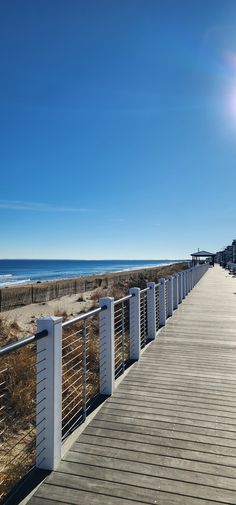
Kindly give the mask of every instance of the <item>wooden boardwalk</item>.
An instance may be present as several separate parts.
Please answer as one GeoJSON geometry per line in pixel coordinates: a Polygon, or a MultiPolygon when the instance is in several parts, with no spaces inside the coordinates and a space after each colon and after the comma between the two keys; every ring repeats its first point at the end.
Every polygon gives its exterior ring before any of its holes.
{"type": "Polygon", "coordinates": [[[145,350],[139,362],[132,367],[111,398],[105,403],[68,452],[55,471],[45,481],[30,500],[30,505],[74,504],[79,505],[131,505],[146,504],[169,505],[191,505],[236,504],[236,279],[231,277],[217,265],[203,277],[158,335],[158,339],[145,350]]]}

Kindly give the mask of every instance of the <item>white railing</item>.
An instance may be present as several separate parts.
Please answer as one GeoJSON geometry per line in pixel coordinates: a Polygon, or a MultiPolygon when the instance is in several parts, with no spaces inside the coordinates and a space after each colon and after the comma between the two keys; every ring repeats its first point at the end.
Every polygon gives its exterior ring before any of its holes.
{"type": "MultiPolygon", "coordinates": [[[[2,380],[4,390],[2,396],[0,387],[0,395],[3,399],[0,418],[6,414],[8,389],[4,386],[10,381],[9,355],[18,352],[29,343],[35,345],[35,382],[36,396],[34,400],[34,421],[30,420],[31,438],[31,447],[33,442],[34,448],[35,467],[42,469],[54,470],[61,458],[63,440],[84,420],[95,404],[103,398],[112,395],[117,377],[121,375],[130,364],[138,360],[146,344],[156,339],[159,329],[164,326],[178,306],[208,269],[208,264],[201,264],[178,273],[165,279],[160,279],[158,283],[148,281],[146,289],[131,288],[128,295],[118,300],[111,297],[101,298],[98,308],[65,322],[59,317],[43,317],[37,321],[37,335],[0,348],[2,380]]],[[[4,446],[6,437],[2,431],[1,437],[3,460],[3,471],[7,472],[4,446]]]]}

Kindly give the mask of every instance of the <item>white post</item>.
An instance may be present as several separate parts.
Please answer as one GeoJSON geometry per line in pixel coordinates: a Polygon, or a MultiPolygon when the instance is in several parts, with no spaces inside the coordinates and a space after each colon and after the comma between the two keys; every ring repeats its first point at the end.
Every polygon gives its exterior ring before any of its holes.
{"type": "Polygon", "coordinates": [[[191,290],[192,290],[194,286],[193,279],[193,268],[191,268],[191,290]]]}
{"type": "Polygon", "coordinates": [[[189,272],[190,274],[189,270],[190,269],[186,270],[186,290],[187,294],[188,294],[190,290],[189,287],[189,272]]]}
{"type": "Polygon", "coordinates": [[[151,340],[155,340],[156,336],[156,317],[155,296],[155,282],[148,282],[146,286],[150,289],[147,291],[147,315],[148,335],[148,339],[151,340]]]}
{"type": "Polygon", "coordinates": [[[165,289],[165,280],[163,277],[159,282],[160,286],[159,287],[159,298],[160,296],[159,303],[159,307],[160,313],[159,320],[160,318],[159,324],[160,322],[160,327],[163,326],[165,326],[166,322],[166,308],[165,289]]]}
{"type": "Polygon", "coordinates": [[[184,285],[184,271],[182,272],[180,272],[181,278],[181,287],[182,289],[181,288],[182,294],[182,300],[186,299],[185,298],[184,285]]]}
{"type": "Polygon", "coordinates": [[[114,297],[104,297],[99,300],[99,304],[101,308],[107,307],[101,311],[99,317],[99,325],[100,347],[100,393],[107,396],[111,396],[114,390],[115,380],[115,362],[114,339],[114,297]]]}
{"type": "Polygon", "coordinates": [[[196,268],[194,265],[193,270],[193,288],[195,286],[196,282],[196,268]]]}
{"type": "Polygon", "coordinates": [[[139,360],[140,356],[141,349],[140,326],[140,288],[133,287],[128,291],[132,296],[130,299],[130,360],[139,360]]]}
{"type": "Polygon", "coordinates": [[[188,272],[189,271],[185,270],[185,295],[186,297],[188,293],[187,286],[187,278],[188,272]]]}
{"type": "Polygon", "coordinates": [[[189,291],[193,290],[192,289],[192,268],[190,268],[189,273],[189,291]]]}
{"type": "Polygon", "coordinates": [[[168,307],[167,316],[170,317],[173,315],[173,277],[171,276],[168,277],[167,289],[167,293],[168,307]]]}
{"type": "Polygon", "coordinates": [[[47,336],[37,341],[37,365],[36,369],[37,375],[36,399],[36,467],[45,470],[54,470],[61,459],[61,432],[62,424],[61,420],[62,410],[62,317],[44,317],[37,320],[37,333],[45,330],[49,331],[47,336]]]}
{"type": "Polygon", "coordinates": [[[182,273],[183,290],[183,299],[185,299],[186,295],[186,272],[185,269],[182,273]]]}
{"type": "Polygon", "coordinates": [[[173,309],[177,309],[178,305],[178,276],[177,274],[173,276],[173,309]]]}
{"type": "Polygon", "coordinates": [[[180,271],[178,274],[178,290],[179,298],[178,296],[179,302],[179,304],[182,303],[183,294],[182,283],[182,274],[180,271]]]}

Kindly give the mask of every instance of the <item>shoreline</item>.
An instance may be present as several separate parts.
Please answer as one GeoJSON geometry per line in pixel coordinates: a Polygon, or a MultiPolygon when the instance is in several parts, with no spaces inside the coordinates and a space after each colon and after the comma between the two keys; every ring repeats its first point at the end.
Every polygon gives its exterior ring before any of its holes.
{"type": "Polygon", "coordinates": [[[36,284],[37,301],[29,302],[29,295],[28,290],[32,295],[32,285],[26,287],[27,295],[26,297],[22,286],[0,290],[0,306],[3,307],[5,303],[5,310],[0,311],[0,320],[6,323],[7,330],[6,334],[15,339],[25,336],[26,332],[33,333],[36,331],[35,323],[38,318],[52,315],[61,316],[65,319],[75,317],[78,313],[85,312],[98,305],[99,297],[106,296],[114,296],[115,300],[127,294],[130,286],[146,287],[146,281],[156,281],[162,277],[166,277],[186,268],[188,263],[183,262],[181,263],[173,263],[152,268],[148,268],[103,274],[99,276],[91,276],[79,278],[71,283],[66,280],[36,284]],[[3,292],[9,296],[3,300],[3,292]],[[55,296],[59,290],[61,296],[55,296]]]}
{"type": "MultiPolygon", "coordinates": [[[[74,275],[67,277],[58,277],[47,279],[40,279],[31,280],[30,278],[19,280],[14,282],[8,282],[8,281],[0,283],[0,289],[22,287],[34,284],[38,284],[52,282],[58,282],[58,281],[78,279],[84,277],[89,277],[105,275],[140,270],[149,269],[161,267],[170,265],[184,262],[189,260],[164,260],[167,262],[152,264],[148,264],[145,266],[136,266],[128,268],[124,268],[120,270],[109,270],[104,272],[100,271],[94,273],[90,273],[74,275]]],[[[0,273],[0,277],[9,278],[13,277],[14,274],[6,274],[0,273]]],[[[30,277],[30,273],[25,276],[30,277]]],[[[161,260],[155,260],[158,261],[163,261],[161,260]]],[[[113,259],[109,261],[114,261],[113,259]]]]}
{"type": "Polygon", "coordinates": [[[134,283],[141,276],[143,271],[150,279],[154,273],[162,269],[171,268],[178,265],[187,264],[185,261],[181,263],[173,263],[166,265],[162,265],[132,270],[128,270],[119,272],[118,271],[110,273],[97,275],[91,275],[64,279],[53,281],[35,282],[31,284],[23,285],[18,285],[14,287],[0,288],[0,313],[9,310],[34,303],[38,303],[47,302],[54,299],[58,299],[66,295],[78,294],[98,288],[103,287],[110,288],[114,282],[124,281],[132,278],[134,283]]]}

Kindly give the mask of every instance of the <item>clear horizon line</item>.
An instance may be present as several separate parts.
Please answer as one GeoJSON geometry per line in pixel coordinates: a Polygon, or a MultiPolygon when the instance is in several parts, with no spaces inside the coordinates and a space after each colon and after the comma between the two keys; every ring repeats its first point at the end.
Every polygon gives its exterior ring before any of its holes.
{"type": "Polygon", "coordinates": [[[27,261],[25,260],[36,261],[40,260],[45,261],[177,261],[185,259],[186,258],[153,258],[155,259],[147,258],[130,258],[132,259],[124,258],[103,258],[97,259],[71,258],[26,258],[28,257],[20,258],[8,258],[4,257],[6,258],[0,258],[0,261],[17,261],[22,260],[27,261]]]}

